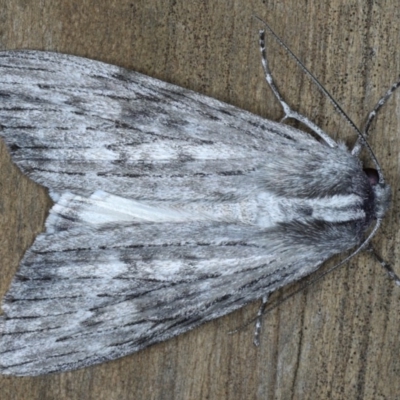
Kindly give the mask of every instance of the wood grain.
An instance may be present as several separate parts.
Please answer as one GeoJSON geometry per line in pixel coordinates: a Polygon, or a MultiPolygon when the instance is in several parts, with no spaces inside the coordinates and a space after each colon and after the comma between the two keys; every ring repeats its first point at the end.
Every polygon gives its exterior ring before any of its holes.
{"type": "MultiPolygon", "coordinates": [[[[361,126],[369,110],[400,74],[400,9],[394,0],[373,1],[335,0],[328,2],[310,2],[303,0],[230,1],[92,0],[44,0],[37,2],[22,0],[0,0],[0,49],[34,49],[51,50],[83,56],[127,67],[217,98],[277,121],[283,114],[263,80],[257,40],[261,25],[252,15],[266,20],[335,97],[355,123],[361,126]]],[[[265,317],[260,348],[253,348],[253,326],[233,335],[227,333],[254,317],[259,305],[255,304],[179,337],[116,361],[78,371],[35,378],[0,377],[1,400],[92,399],[395,399],[400,391],[400,289],[389,280],[378,264],[367,255],[361,255],[323,280],[280,306],[265,317]]],[[[23,254],[43,227],[46,214],[51,204],[45,190],[27,179],[13,166],[2,142],[0,142],[0,295],[4,294],[23,254]]],[[[393,205],[380,232],[374,241],[376,248],[400,274],[399,253],[399,132],[400,117],[399,97],[397,93],[380,114],[371,139],[371,144],[393,189],[393,205]]],[[[305,113],[333,136],[349,143],[354,142],[354,134],[323,96],[308,81],[291,60],[269,39],[268,49],[272,69],[284,96],[294,108],[305,113]]],[[[286,289],[274,295],[272,301],[276,301],[290,289],[286,289]]]]}

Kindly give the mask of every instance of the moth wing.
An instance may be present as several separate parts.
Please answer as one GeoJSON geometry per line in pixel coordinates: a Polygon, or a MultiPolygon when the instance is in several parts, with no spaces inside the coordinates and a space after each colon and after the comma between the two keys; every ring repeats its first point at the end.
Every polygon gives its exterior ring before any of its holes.
{"type": "Polygon", "coordinates": [[[2,374],[33,375],[74,369],[121,357],[189,330],[203,323],[233,311],[271,291],[313,270],[322,261],[308,248],[282,248],[279,232],[262,232],[254,226],[203,220],[185,222],[131,223],[132,212],[125,216],[118,206],[120,201],[125,208],[127,200],[113,198],[114,208],[110,210],[104,203],[108,195],[101,192],[84,201],[71,195],[64,195],[53,208],[47,222],[48,231],[39,235],[24,257],[3,304],[4,315],[0,320],[0,365],[2,374]],[[282,250],[288,252],[282,264],[279,254],[282,250]],[[70,209],[74,209],[75,218],[70,218],[70,209]],[[102,222],[95,225],[97,215],[102,222]],[[106,214],[108,219],[106,224],[102,223],[106,214]],[[90,220],[91,224],[84,222],[83,218],[90,220]]]}
{"type": "MultiPolygon", "coordinates": [[[[298,184],[297,168],[309,167],[311,159],[317,177],[326,183],[323,166],[330,150],[300,131],[269,121],[202,95],[117,67],[76,57],[50,53],[25,51],[0,53],[1,133],[17,165],[32,179],[48,188],[55,202],[46,223],[46,232],[40,234],[25,255],[3,305],[4,315],[0,321],[0,371],[5,374],[32,375],[73,369],[120,357],[193,328],[201,323],[226,314],[312,271],[325,259],[341,250],[340,245],[322,247],[307,238],[293,245],[283,225],[278,227],[271,218],[260,221],[259,206],[265,202],[273,204],[284,195],[285,187],[304,190],[308,183],[298,184]],[[295,166],[290,163],[299,150],[303,155],[295,166]]],[[[341,154],[329,153],[330,160],[341,166],[341,154]]],[[[298,236],[304,238],[304,228],[299,223],[298,236]]]]}
{"type": "Polygon", "coordinates": [[[317,142],[301,131],[270,121],[203,95],[115,66],[78,57],[48,52],[28,51],[0,52],[0,78],[2,106],[0,110],[1,134],[7,144],[14,161],[31,179],[49,188],[51,194],[68,191],[88,196],[99,190],[130,198],[163,199],[178,197],[183,200],[210,195],[212,200],[222,195],[231,193],[231,186],[247,185],[242,176],[265,163],[266,155],[280,154],[282,148],[294,143],[313,145],[317,142]]]}

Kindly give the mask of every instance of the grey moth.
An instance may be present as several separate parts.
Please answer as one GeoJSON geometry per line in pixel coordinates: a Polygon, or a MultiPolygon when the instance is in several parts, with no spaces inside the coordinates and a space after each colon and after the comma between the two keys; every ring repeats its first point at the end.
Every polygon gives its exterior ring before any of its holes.
{"type": "Polygon", "coordinates": [[[47,188],[54,203],[46,221],[45,231],[39,235],[24,256],[2,306],[4,313],[0,319],[0,370],[1,374],[36,375],[75,369],[121,357],[194,328],[203,323],[227,314],[253,301],[266,298],[268,294],[311,273],[332,256],[365,243],[366,233],[372,222],[381,220],[389,204],[390,192],[379,171],[377,179],[364,172],[356,150],[352,151],[337,143],[305,117],[291,110],[279,95],[268,68],[267,59],[263,59],[267,80],[284,108],[286,116],[297,119],[312,129],[320,139],[283,123],[274,122],[200,94],[115,66],[74,56],[41,51],[8,51],[0,53],[0,135],[7,145],[14,163],[31,179],[47,188]]]}

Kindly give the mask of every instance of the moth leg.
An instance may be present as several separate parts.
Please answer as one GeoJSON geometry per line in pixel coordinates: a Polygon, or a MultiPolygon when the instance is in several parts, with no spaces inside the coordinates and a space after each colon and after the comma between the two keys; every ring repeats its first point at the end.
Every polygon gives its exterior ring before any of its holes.
{"type": "Polygon", "coordinates": [[[393,279],[396,285],[400,286],[400,280],[399,276],[395,273],[389,263],[388,263],[376,252],[372,246],[373,245],[369,245],[367,251],[371,253],[374,257],[380,264],[385,270],[391,279],[393,279]]]}
{"type": "Polygon", "coordinates": [[[254,335],[253,344],[258,347],[260,343],[260,335],[262,323],[262,319],[269,296],[269,294],[262,296],[260,308],[257,313],[257,319],[256,319],[254,335]]]}
{"type": "MultiPolygon", "coordinates": [[[[369,130],[374,119],[379,111],[382,107],[389,99],[392,95],[396,89],[400,87],[400,79],[390,87],[387,91],[380,99],[368,115],[364,130],[363,131],[365,138],[367,139],[369,135],[369,130]]],[[[352,150],[352,154],[358,156],[360,153],[363,145],[362,141],[359,137],[352,150]]]]}
{"type": "Polygon", "coordinates": [[[279,101],[282,107],[285,114],[282,121],[289,118],[295,119],[311,129],[314,132],[322,139],[325,141],[328,146],[333,147],[337,146],[336,142],[332,139],[320,128],[305,116],[291,109],[289,105],[285,102],[278,89],[275,83],[269,68],[268,62],[266,54],[265,35],[265,31],[261,30],[259,33],[259,40],[260,50],[262,57],[262,64],[266,80],[278,101],[279,101]]]}

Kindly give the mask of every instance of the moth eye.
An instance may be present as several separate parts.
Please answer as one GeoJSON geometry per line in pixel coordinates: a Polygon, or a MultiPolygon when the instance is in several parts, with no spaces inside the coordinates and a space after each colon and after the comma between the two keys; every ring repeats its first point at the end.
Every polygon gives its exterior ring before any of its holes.
{"type": "Polygon", "coordinates": [[[363,170],[366,174],[368,178],[371,185],[374,186],[378,184],[379,182],[379,176],[377,170],[371,168],[367,168],[363,170]]]}

